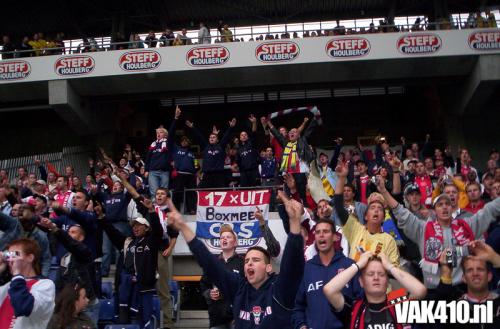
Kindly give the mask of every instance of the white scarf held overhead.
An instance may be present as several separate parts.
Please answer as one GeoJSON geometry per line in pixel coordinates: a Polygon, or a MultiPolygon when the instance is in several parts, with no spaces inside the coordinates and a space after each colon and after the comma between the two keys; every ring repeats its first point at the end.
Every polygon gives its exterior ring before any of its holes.
{"type": "Polygon", "coordinates": [[[274,112],[268,115],[268,119],[273,119],[279,116],[287,115],[288,114],[303,111],[307,111],[311,112],[318,123],[320,126],[322,123],[321,114],[319,110],[316,106],[311,106],[309,107],[304,107],[292,108],[274,112]]]}

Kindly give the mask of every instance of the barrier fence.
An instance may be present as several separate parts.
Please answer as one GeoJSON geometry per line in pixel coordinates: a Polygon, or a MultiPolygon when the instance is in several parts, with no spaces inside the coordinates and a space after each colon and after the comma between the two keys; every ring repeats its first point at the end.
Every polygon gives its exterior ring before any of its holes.
{"type": "MultiPolygon", "coordinates": [[[[297,24],[281,24],[286,28],[278,30],[269,28],[267,32],[254,31],[252,26],[244,30],[250,30],[250,33],[239,33],[237,27],[230,29],[232,34],[231,38],[236,41],[242,40],[246,37],[251,41],[268,40],[276,35],[281,36],[277,39],[292,39],[296,32],[298,38],[307,37],[315,37],[318,32],[324,32],[323,36],[378,33],[401,33],[434,30],[470,29],[468,20],[458,17],[455,22],[444,21],[434,22],[423,21],[419,22],[403,24],[381,24],[375,27],[370,25],[364,26],[357,26],[354,19],[354,26],[321,27],[321,22],[318,22],[320,28],[306,28],[312,23],[302,23],[302,28],[287,29],[287,26],[297,24]]],[[[30,57],[34,54],[43,55],[63,55],[124,49],[151,48],[158,48],[171,45],[177,38],[164,38],[160,37],[155,40],[155,47],[152,47],[152,42],[143,39],[135,41],[113,42],[110,37],[94,37],[82,39],[84,41],[69,40],[65,41],[65,47],[42,48],[31,50],[20,50],[1,52],[1,58],[6,59],[30,57]]],[[[199,44],[224,43],[224,37],[216,28],[211,31],[216,31],[216,35],[211,35],[204,37],[205,42],[199,38],[187,36],[181,39],[184,45],[199,44]]],[[[496,25],[500,24],[500,20],[496,20],[496,25]]],[[[196,32],[190,31],[192,36],[196,32]]],[[[155,33],[156,36],[161,33],[155,33]]]]}

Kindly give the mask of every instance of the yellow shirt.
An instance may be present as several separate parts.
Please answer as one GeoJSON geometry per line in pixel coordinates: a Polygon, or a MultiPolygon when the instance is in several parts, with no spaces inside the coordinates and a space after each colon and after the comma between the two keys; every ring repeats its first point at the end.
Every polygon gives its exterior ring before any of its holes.
{"type": "Polygon", "coordinates": [[[387,233],[383,232],[374,234],[369,233],[366,227],[360,223],[356,217],[350,214],[346,223],[343,227],[343,233],[348,241],[350,248],[350,258],[356,261],[360,258],[361,252],[357,250],[357,247],[361,247],[366,251],[371,251],[375,254],[382,252],[386,255],[395,266],[399,266],[400,255],[395,241],[393,237],[387,233]]]}
{"type": "MultiPolygon", "coordinates": [[[[453,178],[453,183],[457,186],[458,192],[458,201],[457,203],[459,208],[461,209],[465,208],[469,204],[469,200],[466,191],[466,184],[460,180],[455,178],[453,178]]],[[[432,193],[432,200],[433,200],[442,193],[441,188],[440,186],[436,186],[432,193]]]]}

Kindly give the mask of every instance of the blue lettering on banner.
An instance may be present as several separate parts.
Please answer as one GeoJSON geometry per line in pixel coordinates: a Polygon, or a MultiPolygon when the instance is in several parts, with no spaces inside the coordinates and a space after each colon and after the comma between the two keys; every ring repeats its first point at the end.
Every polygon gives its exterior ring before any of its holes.
{"type": "Polygon", "coordinates": [[[208,239],[212,239],[219,238],[220,234],[220,228],[221,224],[227,224],[232,226],[233,230],[239,239],[258,239],[260,236],[260,230],[258,221],[242,222],[204,222],[198,221],[196,227],[196,236],[200,238],[208,239]]]}

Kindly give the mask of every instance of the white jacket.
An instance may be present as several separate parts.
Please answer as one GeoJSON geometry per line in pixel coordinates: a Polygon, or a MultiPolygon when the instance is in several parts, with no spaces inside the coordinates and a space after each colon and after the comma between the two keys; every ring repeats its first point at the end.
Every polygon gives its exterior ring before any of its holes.
{"type": "MultiPolygon", "coordinates": [[[[33,296],[34,302],[30,310],[23,310],[28,312],[30,316],[20,316],[15,319],[13,323],[12,329],[45,329],[52,315],[54,309],[55,291],[55,285],[50,279],[39,279],[28,292],[33,296]]],[[[19,280],[26,282],[23,276],[17,275],[10,282],[0,287],[0,305],[2,305],[9,294],[9,290],[11,286],[12,282],[16,281],[16,286],[20,283],[19,280]]],[[[15,303],[17,298],[24,298],[21,293],[27,293],[18,289],[10,294],[11,303],[15,303]],[[16,295],[19,291],[20,295],[16,295]]],[[[0,314],[0,319],[6,315],[4,314],[0,314]]]]}

